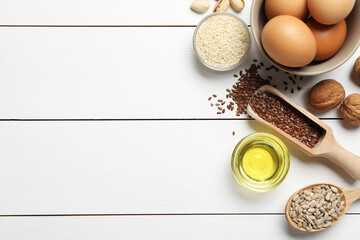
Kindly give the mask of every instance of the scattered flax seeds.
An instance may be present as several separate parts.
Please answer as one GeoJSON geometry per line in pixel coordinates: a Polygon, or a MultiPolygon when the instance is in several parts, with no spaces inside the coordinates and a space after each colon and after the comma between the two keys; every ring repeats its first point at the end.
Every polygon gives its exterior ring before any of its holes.
{"type": "Polygon", "coordinates": [[[195,41],[195,48],[200,58],[206,63],[214,67],[225,68],[230,67],[238,63],[242,58],[246,52],[249,46],[249,38],[246,25],[245,27],[238,19],[233,16],[225,14],[217,14],[205,20],[200,26],[196,34],[195,41]]]}
{"type": "MultiPolygon", "coordinates": [[[[246,109],[250,98],[257,89],[264,85],[269,84],[274,81],[274,77],[270,76],[268,72],[266,74],[266,78],[264,79],[259,75],[258,70],[263,68],[267,71],[279,71],[274,65],[268,66],[256,59],[253,59],[253,63],[248,69],[239,71],[239,74],[234,74],[232,75],[239,80],[232,86],[232,89],[226,89],[226,99],[212,100],[219,103],[214,103],[216,106],[225,105],[223,109],[227,109],[230,111],[234,111],[236,108],[236,116],[240,116],[242,114],[246,114],[246,109]]],[[[286,77],[285,81],[275,78],[278,82],[278,83],[283,85],[283,91],[290,90],[290,94],[294,94],[296,90],[301,92],[302,87],[297,84],[297,80],[301,81],[304,77],[303,76],[291,75],[287,72],[283,72],[286,77]]],[[[281,88],[278,85],[272,84],[273,88],[281,88]]],[[[218,97],[214,94],[208,98],[213,99],[210,97],[218,97]]],[[[222,111],[217,113],[218,115],[223,113],[222,111]]]]}
{"type": "Polygon", "coordinates": [[[260,65],[252,64],[249,69],[246,69],[245,72],[242,72],[237,82],[233,86],[233,87],[228,95],[230,96],[232,100],[236,103],[237,107],[236,114],[238,116],[242,114],[246,114],[246,109],[249,101],[251,97],[257,89],[264,85],[271,83],[269,81],[262,78],[258,73],[258,69],[262,67],[258,66],[260,65]]]}
{"type": "MultiPolygon", "coordinates": [[[[236,83],[232,86],[232,89],[226,89],[227,94],[226,95],[226,100],[220,99],[216,100],[215,106],[224,106],[224,108],[218,110],[217,114],[224,114],[226,109],[233,112],[236,108],[236,116],[240,116],[242,114],[246,114],[246,109],[249,101],[251,97],[257,89],[264,85],[266,85],[270,83],[269,79],[264,79],[258,74],[258,70],[262,67],[258,64],[252,64],[249,68],[239,72],[239,76],[235,74],[238,79],[236,83]]],[[[212,94],[213,97],[217,96],[216,94],[212,94]]],[[[259,61],[255,59],[254,62],[259,61]]]]}

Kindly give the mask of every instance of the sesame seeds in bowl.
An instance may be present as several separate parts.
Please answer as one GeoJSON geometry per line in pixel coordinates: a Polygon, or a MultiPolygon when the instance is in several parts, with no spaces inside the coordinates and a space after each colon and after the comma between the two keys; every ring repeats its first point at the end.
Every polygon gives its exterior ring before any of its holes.
{"type": "Polygon", "coordinates": [[[200,22],[195,30],[193,38],[193,43],[196,54],[199,60],[206,66],[214,70],[223,71],[231,70],[242,64],[245,60],[251,45],[251,37],[247,25],[239,18],[232,14],[221,12],[208,15],[200,22]]]}

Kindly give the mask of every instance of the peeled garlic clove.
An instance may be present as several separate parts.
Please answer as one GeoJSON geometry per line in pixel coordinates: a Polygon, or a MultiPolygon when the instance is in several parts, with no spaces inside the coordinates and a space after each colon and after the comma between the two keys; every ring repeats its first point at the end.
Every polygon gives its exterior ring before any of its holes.
{"type": "Polygon", "coordinates": [[[239,12],[244,8],[245,4],[244,0],[230,0],[231,5],[232,7],[235,11],[239,12]]]}
{"type": "Polygon", "coordinates": [[[199,13],[203,13],[207,11],[210,7],[210,3],[206,0],[196,0],[192,2],[190,7],[191,7],[192,10],[199,13]]]}
{"type": "Polygon", "coordinates": [[[230,1],[228,0],[219,0],[217,4],[215,6],[213,12],[218,12],[227,11],[228,7],[229,9],[230,1]]]}

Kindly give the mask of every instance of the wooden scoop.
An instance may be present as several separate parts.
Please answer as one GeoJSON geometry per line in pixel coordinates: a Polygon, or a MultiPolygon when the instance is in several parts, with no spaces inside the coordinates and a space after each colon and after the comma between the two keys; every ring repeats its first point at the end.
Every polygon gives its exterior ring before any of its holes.
{"type": "MultiPolygon", "coordinates": [[[[352,190],[348,190],[340,187],[333,184],[323,183],[318,183],[320,184],[316,184],[310,185],[300,189],[293,194],[289,199],[286,205],[285,210],[285,214],[286,218],[290,225],[299,230],[303,231],[307,231],[306,229],[298,227],[298,225],[291,219],[290,214],[290,210],[292,199],[303,190],[307,190],[311,189],[315,186],[324,185],[322,184],[332,186],[337,188],[339,193],[344,193],[344,198],[343,196],[342,201],[344,201],[344,208],[341,212],[340,216],[335,220],[332,223],[330,227],[337,223],[345,214],[348,209],[353,202],[359,199],[360,199],[360,188],[358,189],[352,190]]],[[[313,229],[307,232],[315,232],[323,230],[328,228],[320,228],[318,229],[313,229]]]]}
{"type": "Polygon", "coordinates": [[[264,124],[280,134],[285,137],[308,155],[312,157],[324,157],[332,161],[341,167],[351,176],[356,180],[360,180],[360,157],[348,151],[339,145],[336,141],[334,137],[332,129],[326,124],[306,110],[301,107],[276,89],[270,86],[266,85],[261,87],[256,91],[267,91],[277,96],[285,101],[299,111],[305,116],[323,129],[324,134],[316,145],[312,148],[307,146],[298,140],[294,138],[275,126],[263,119],[258,116],[253,110],[248,103],[247,110],[248,114],[256,120],[264,124]]]}

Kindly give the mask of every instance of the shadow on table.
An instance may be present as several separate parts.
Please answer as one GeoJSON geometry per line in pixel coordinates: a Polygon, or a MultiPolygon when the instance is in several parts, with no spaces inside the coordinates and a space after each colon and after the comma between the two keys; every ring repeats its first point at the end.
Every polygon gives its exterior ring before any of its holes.
{"type": "Polygon", "coordinates": [[[351,71],[350,76],[351,81],[355,84],[360,87],[360,81],[358,77],[358,75],[357,77],[355,71],[351,71]]]}
{"type": "Polygon", "coordinates": [[[205,77],[205,78],[210,80],[215,79],[218,81],[219,80],[219,76],[227,76],[225,77],[229,78],[229,74],[231,76],[228,71],[219,71],[213,70],[207,67],[198,60],[195,54],[196,53],[193,53],[191,61],[193,62],[192,66],[193,65],[196,72],[198,72],[198,74],[205,77]]]}
{"type": "Polygon", "coordinates": [[[298,230],[294,228],[289,225],[284,216],[282,223],[284,224],[286,233],[293,239],[323,239],[323,237],[326,232],[327,231],[331,231],[331,228],[329,228],[329,229],[317,232],[305,232],[298,230]]]}

